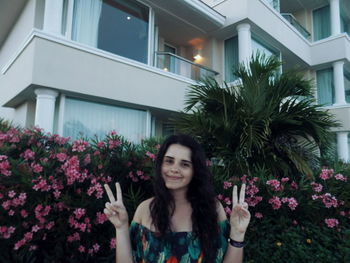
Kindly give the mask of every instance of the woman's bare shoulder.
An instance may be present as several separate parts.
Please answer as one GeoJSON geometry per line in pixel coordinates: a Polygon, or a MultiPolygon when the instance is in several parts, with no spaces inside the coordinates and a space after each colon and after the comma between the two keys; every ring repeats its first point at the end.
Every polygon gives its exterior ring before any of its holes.
{"type": "Polygon", "coordinates": [[[141,224],[146,222],[149,221],[150,215],[150,205],[154,197],[147,199],[140,203],[135,212],[133,220],[135,222],[141,224]]]}

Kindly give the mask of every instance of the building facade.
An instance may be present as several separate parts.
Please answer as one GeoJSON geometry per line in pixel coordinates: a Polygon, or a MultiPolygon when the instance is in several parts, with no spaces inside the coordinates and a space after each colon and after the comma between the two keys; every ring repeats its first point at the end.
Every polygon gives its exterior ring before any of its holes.
{"type": "Polygon", "coordinates": [[[281,71],[296,67],[308,78],[314,80],[316,101],[330,110],[343,125],[335,130],[338,156],[342,159],[349,161],[350,140],[350,0],[310,0],[300,1],[278,0],[107,0],[18,0],[0,2],[0,117],[12,120],[25,127],[37,125],[49,132],[76,138],[80,135],[89,136],[96,134],[100,136],[113,129],[135,142],[152,135],[165,135],[171,132],[168,122],[169,116],[183,109],[186,89],[201,77],[210,75],[230,83],[236,81],[231,71],[240,63],[245,62],[257,51],[278,57],[284,62],[281,71]]]}

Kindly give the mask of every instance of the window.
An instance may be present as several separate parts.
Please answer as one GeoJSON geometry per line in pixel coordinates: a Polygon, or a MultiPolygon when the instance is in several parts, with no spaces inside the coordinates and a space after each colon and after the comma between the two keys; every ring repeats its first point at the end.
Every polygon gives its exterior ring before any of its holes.
{"type": "MultiPolygon", "coordinates": [[[[165,55],[164,58],[164,69],[174,73],[178,73],[178,71],[176,68],[176,58],[170,55],[165,55]]],[[[164,44],[164,52],[167,52],[172,54],[176,54],[176,48],[171,46],[167,44],[164,44]]]]}
{"type": "Polygon", "coordinates": [[[316,75],[317,81],[317,92],[318,104],[331,105],[334,103],[334,92],[333,75],[333,71],[332,67],[327,69],[317,71],[316,75]]]}
{"type": "Polygon", "coordinates": [[[349,103],[350,103],[350,72],[346,71],[345,70],[344,77],[344,82],[345,94],[346,102],[349,103]]]}
{"type": "Polygon", "coordinates": [[[317,9],[313,11],[313,35],[314,41],[329,37],[331,35],[331,31],[330,24],[331,23],[330,18],[330,6],[328,5],[321,8],[317,9]]]}
{"type": "MultiPolygon", "coordinates": [[[[236,36],[229,39],[225,40],[225,81],[228,82],[232,82],[236,80],[237,78],[234,74],[233,72],[237,69],[238,69],[239,63],[238,36],[236,36]]],[[[262,44],[263,43],[259,41],[254,38],[254,39],[251,40],[252,50],[253,56],[257,53],[263,54],[267,57],[273,56],[280,57],[280,52],[271,48],[266,45],[262,44]]]]}
{"type": "Polygon", "coordinates": [[[238,42],[238,37],[236,36],[229,39],[225,40],[224,46],[225,58],[225,81],[228,82],[232,82],[238,78],[232,73],[238,68],[239,63],[238,42]]]}
{"type": "Polygon", "coordinates": [[[70,98],[66,98],[65,107],[65,113],[63,127],[63,135],[72,137],[74,140],[82,136],[91,138],[96,135],[100,138],[102,138],[109,132],[113,130],[117,131],[117,133],[122,135],[129,140],[137,143],[146,137],[147,117],[146,111],[109,105],[86,101],[70,98]]]}
{"type": "Polygon", "coordinates": [[[279,12],[280,12],[280,0],[265,0],[266,2],[276,10],[279,12]]]}
{"type": "Polygon", "coordinates": [[[109,52],[145,63],[147,63],[148,57],[148,42],[149,12],[149,8],[134,0],[74,0],[72,39],[90,46],[96,47],[109,52]]]}

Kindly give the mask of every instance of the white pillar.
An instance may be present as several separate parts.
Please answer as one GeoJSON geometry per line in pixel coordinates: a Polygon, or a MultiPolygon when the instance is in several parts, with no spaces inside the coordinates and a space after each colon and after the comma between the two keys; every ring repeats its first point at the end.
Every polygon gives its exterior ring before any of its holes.
{"type": "Polygon", "coordinates": [[[334,81],[335,97],[335,101],[334,105],[342,105],[346,104],[345,96],[344,77],[344,68],[343,70],[344,61],[335,61],[337,62],[333,62],[333,71],[334,81]]]}
{"type": "Polygon", "coordinates": [[[56,34],[61,34],[62,19],[63,11],[63,0],[47,0],[45,1],[44,20],[44,31],[56,34]]]}
{"type": "Polygon", "coordinates": [[[251,26],[247,23],[242,23],[244,24],[240,24],[237,26],[238,36],[238,43],[239,59],[239,63],[248,63],[251,57],[252,53],[251,34],[251,29],[250,31],[251,26]]]}
{"type": "Polygon", "coordinates": [[[348,132],[337,132],[337,148],[338,158],[346,162],[350,161],[349,160],[349,156],[348,141],[348,132]]]}
{"type": "Polygon", "coordinates": [[[330,0],[330,9],[331,27],[331,35],[336,35],[340,34],[341,30],[340,13],[340,5],[339,0],[330,0]]]}
{"type": "Polygon", "coordinates": [[[58,92],[55,91],[50,89],[39,88],[34,91],[37,96],[36,99],[35,123],[35,126],[37,126],[44,129],[45,133],[46,132],[52,133],[53,131],[54,116],[55,110],[55,102],[57,95],[58,97],[58,92]]]}

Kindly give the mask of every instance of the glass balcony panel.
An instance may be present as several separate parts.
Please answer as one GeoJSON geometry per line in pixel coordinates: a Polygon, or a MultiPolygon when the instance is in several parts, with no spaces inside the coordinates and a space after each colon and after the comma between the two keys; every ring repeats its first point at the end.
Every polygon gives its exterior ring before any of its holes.
{"type": "Polygon", "coordinates": [[[156,62],[157,62],[156,66],[161,69],[165,71],[171,72],[191,79],[197,81],[206,77],[213,77],[219,74],[214,71],[199,64],[193,62],[169,52],[156,52],[156,62]]]}
{"type": "Polygon", "coordinates": [[[310,39],[311,34],[301,25],[291,13],[281,13],[282,16],[293,26],[307,39],[310,39]]]}

